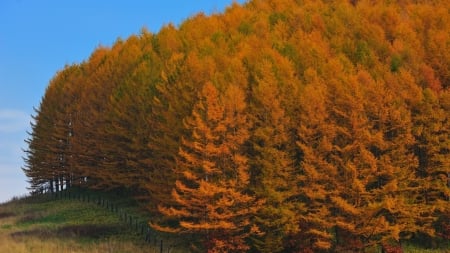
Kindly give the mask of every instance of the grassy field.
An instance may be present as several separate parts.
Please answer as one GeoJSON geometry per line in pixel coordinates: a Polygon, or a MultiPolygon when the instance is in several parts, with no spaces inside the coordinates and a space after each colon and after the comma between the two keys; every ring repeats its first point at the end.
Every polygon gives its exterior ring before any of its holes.
{"type": "MultiPolygon", "coordinates": [[[[18,199],[0,205],[0,252],[30,253],[35,252],[44,253],[113,252],[127,253],[152,252],[160,252],[160,238],[155,242],[148,243],[117,214],[93,202],[85,202],[72,199],[56,199],[49,196],[42,196],[38,197],[18,199]]],[[[169,250],[165,244],[164,252],[183,252],[184,250],[173,248],[169,250]]]]}

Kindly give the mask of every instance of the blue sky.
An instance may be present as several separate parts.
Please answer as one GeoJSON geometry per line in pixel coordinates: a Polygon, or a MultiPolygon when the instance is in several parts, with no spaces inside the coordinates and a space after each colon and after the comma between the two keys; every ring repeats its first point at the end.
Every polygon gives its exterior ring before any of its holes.
{"type": "Polygon", "coordinates": [[[30,116],[33,112],[33,107],[38,107],[47,85],[56,72],[68,64],[80,62],[88,58],[91,52],[99,45],[111,46],[118,37],[125,38],[132,34],[138,33],[144,27],[153,32],[157,32],[165,24],[171,23],[178,24],[187,18],[201,11],[205,13],[220,12],[234,1],[230,0],[197,0],[193,1],[181,0],[166,0],[162,1],[144,0],[113,0],[109,1],[103,0],[94,1],[90,0],[0,0],[0,203],[8,200],[12,197],[25,194],[28,185],[21,169],[23,165],[21,150],[27,146],[24,140],[28,137],[26,133],[29,128],[30,116]]]}

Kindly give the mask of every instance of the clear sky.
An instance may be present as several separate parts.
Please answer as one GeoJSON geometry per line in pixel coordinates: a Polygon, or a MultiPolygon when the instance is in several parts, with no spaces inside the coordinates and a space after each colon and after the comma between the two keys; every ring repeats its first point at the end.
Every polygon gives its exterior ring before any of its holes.
{"type": "Polygon", "coordinates": [[[38,107],[47,85],[56,72],[68,64],[80,62],[88,58],[91,52],[99,45],[111,46],[118,37],[125,38],[132,34],[138,34],[143,26],[153,32],[157,32],[165,24],[172,23],[176,25],[191,16],[199,12],[210,13],[223,11],[225,7],[231,4],[233,0],[91,0],[0,0],[0,203],[8,200],[13,197],[25,194],[28,185],[21,169],[23,165],[23,155],[22,149],[27,149],[24,141],[28,136],[26,132],[30,129],[29,124],[34,107],[38,107]]]}

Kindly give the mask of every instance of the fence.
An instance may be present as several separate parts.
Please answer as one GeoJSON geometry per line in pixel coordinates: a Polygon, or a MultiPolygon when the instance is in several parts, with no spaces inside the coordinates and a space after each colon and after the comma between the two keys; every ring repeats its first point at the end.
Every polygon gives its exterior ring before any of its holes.
{"type": "Polygon", "coordinates": [[[135,231],[147,244],[152,245],[156,249],[161,253],[165,252],[170,253],[178,244],[166,242],[161,238],[158,235],[148,224],[147,221],[139,217],[130,214],[121,208],[114,202],[104,198],[104,197],[92,195],[88,193],[76,192],[72,192],[69,190],[66,190],[53,193],[49,193],[52,199],[67,199],[76,200],[89,203],[93,203],[98,205],[106,209],[111,212],[115,213],[119,217],[122,222],[126,223],[129,228],[135,231]]]}

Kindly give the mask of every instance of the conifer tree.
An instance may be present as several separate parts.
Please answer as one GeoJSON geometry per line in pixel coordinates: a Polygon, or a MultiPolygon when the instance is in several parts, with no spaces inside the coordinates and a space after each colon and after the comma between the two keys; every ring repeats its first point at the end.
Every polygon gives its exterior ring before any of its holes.
{"type": "Polygon", "coordinates": [[[198,101],[195,105],[191,116],[185,119],[185,124],[192,134],[183,138],[177,161],[177,169],[179,176],[172,194],[177,205],[170,207],[161,206],[160,211],[165,215],[179,219],[178,230],[199,233],[204,239],[205,247],[208,252],[245,252],[249,247],[244,240],[252,231],[253,233],[251,219],[261,204],[246,192],[249,181],[249,176],[247,160],[243,152],[243,144],[248,138],[248,128],[245,114],[245,98],[243,93],[238,87],[230,86],[227,91],[226,100],[221,98],[216,88],[210,83],[206,83],[199,94],[198,101]]]}
{"type": "Polygon", "coordinates": [[[256,221],[260,224],[259,227],[266,233],[260,238],[254,238],[257,249],[261,252],[280,252],[283,248],[286,235],[298,232],[297,212],[302,206],[292,200],[297,194],[297,188],[295,183],[294,164],[291,139],[288,128],[291,124],[281,103],[282,99],[278,81],[273,72],[274,67],[269,60],[261,62],[260,75],[256,81],[257,83],[253,89],[254,102],[252,115],[253,127],[251,139],[252,143],[251,161],[253,182],[251,187],[259,197],[265,200],[265,204],[256,216],[256,221]]]}
{"type": "Polygon", "coordinates": [[[32,124],[32,131],[29,141],[29,148],[27,152],[25,173],[33,179],[31,188],[38,189],[43,187],[48,189],[52,192],[62,190],[64,186],[70,186],[73,177],[76,173],[70,163],[72,155],[71,144],[72,131],[71,120],[71,114],[74,107],[76,94],[74,81],[79,72],[79,67],[75,65],[67,67],[56,76],[51,82],[42,101],[32,124]]]}
{"type": "Polygon", "coordinates": [[[153,128],[153,119],[149,118],[152,108],[150,102],[153,98],[160,68],[159,58],[153,50],[152,39],[152,35],[144,31],[139,38],[134,50],[141,51],[139,55],[135,55],[135,67],[125,79],[114,91],[110,99],[111,110],[108,116],[108,122],[110,127],[106,130],[108,134],[115,142],[112,148],[118,159],[115,159],[116,166],[123,166],[120,168],[115,168],[117,172],[114,179],[117,185],[120,185],[141,199],[148,199],[149,202],[155,202],[152,191],[147,191],[148,185],[148,181],[152,180],[152,188],[156,183],[156,175],[160,172],[147,165],[153,161],[152,153],[148,146],[149,140],[149,130],[153,128]]]}
{"type": "MultiPolygon", "coordinates": [[[[450,160],[448,156],[450,145],[448,122],[449,115],[448,111],[449,107],[442,99],[448,96],[448,91],[438,95],[429,88],[423,90],[423,100],[417,106],[413,112],[414,127],[413,131],[416,141],[414,148],[419,163],[416,173],[419,179],[420,184],[414,197],[416,202],[420,203],[421,207],[421,217],[415,221],[420,228],[419,231],[429,236],[434,237],[436,233],[434,225],[436,221],[448,216],[448,204],[450,193],[448,185],[449,177],[450,160]]],[[[442,228],[437,226],[438,233],[443,233],[442,228]]]]}
{"type": "Polygon", "coordinates": [[[295,239],[299,246],[306,250],[326,250],[332,248],[332,240],[331,229],[334,223],[331,218],[331,212],[328,203],[333,192],[337,187],[337,182],[335,179],[339,173],[336,168],[327,158],[329,153],[332,149],[332,141],[336,134],[336,129],[332,126],[328,115],[329,113],[326,103],[328,96],[328,92],[327,88],[315,71],[310,69],[305,73],[308,83],[300,97],[302,102],[301,111],[297,119],[299,123],[297,131],[298,137],[297,143],[302,155],[302,161],[300,165],[301,175],[298,180],[299,188],[299,197],[305,205],[303,210],[299,210],[300,214],[300,232],[295,239]]]}
{"type": "Polygon", "coordinates": [[[153,128],[147,132],[148,143],[147,148],[151,151],[152,158],[142,161],[151,172],[152,184],[146,184],[145,188],[155,199],[154,203],[149,203],[149,209],[153,211],[157,211],[157,206],[161,204],[168,204],[172,202],[171,191],[174,186],[175,178],[174,168],[176,167],[176,159],[179,149],[181,141],[181,136],[185,135],[187,131],[183,124],[182,119],[190,115],[196,92],[198,88],[195,83],[189,80],[188,69],[185,59],[182,53],[178,53],[174,51],[170,59],[166,59],[162,62],[163,66],[160,74],[160,78],[155,85],[155,93],[151,100],[151,110],[147,118],[153,128]]]}
{"type": "Polygon", "coordinates": [[[110,48],[100,47],[93,52],[88,61],[81,65],[82,75],[79,80],[83,88],[80,92],[76,109],[78,113],[75,115],[73,125],[74,129],[73,148],[74,157],[73,159],[77,169],[80,173],[80,177],[77,184],[92,187],[102,187],[101,174],[102,163],[105,157],[101,149],[101,143],[105,141],[104,128],[104,122],[106,110],[105,107],[105,94],[101,94],[107,89],[106,84],[112,84],[108,80],[108,76],[106,75],[108,60],[110,52],[110,48]]]}
{"type": "Polygon", "coordinates": [[[414,143],[411,115],[406,104],[393,92],[398,87],[388,87],[383,81],[367,81],[371,79],[365,74],[359,74],[359,83],[365,84],[366,89],[365,110],[370,123],[369,129],[375,137],[370,144],[369,149],[376,160],[376,169],[373,173],[374,176],[365,187],[372,194],[368,206],[372,212],[367,212],[371,220],[378,220],[380,225],[373,225],[373,232],[371,236],[365,235],[367,239],[374,239],[384,243],[393,240],[398,242],[421,229],[413,221],[420,220],[421,206],[412,200],[418,186],[419,182],[414,172],[417,165],[417,161],[411,149],[414,143]]]}

